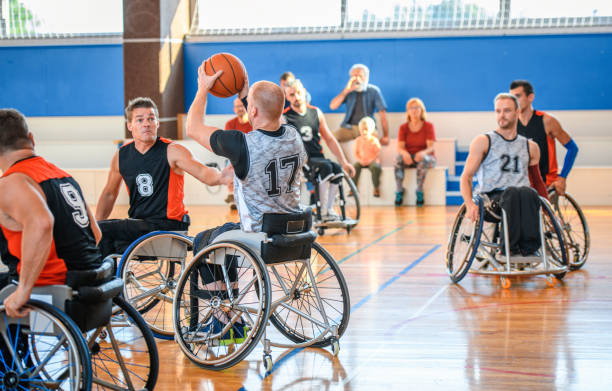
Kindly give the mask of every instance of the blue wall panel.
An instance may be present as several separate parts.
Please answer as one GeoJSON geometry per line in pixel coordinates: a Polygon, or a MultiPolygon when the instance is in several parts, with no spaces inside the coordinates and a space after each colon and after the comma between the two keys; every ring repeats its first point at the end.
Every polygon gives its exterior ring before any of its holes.
{"type": "Polygon", "coordinates": [[[89,46],[48,46],[0,47],[0,107],[12,107],[18,109],[28,116],[89,116],[122,115],[124,98],[123,69],[123,45],[93,45],[89,46]]]}
{"type": "MultiPolygon", "coordinates": [[[[492,99],[497,92],[506,91],[511,80],[518,78],[530,79],[536,88],[536,107],[548,110],[581,110],[612,109],[612,34],[573,35],[423,38],[350,40],[239,42],[187,43],[185,53],[185,92],[186,110],[193,99],[197,86],[197,68],[204,59],[217,52],[230,52],[241,58],[248,70],[251,81],[266,79],[276,82],[283,71],[291,70],[302,80],[312,96],[312,103],[327,112],[329,102],[343,87],[348,79],[348,70],[353,63],[362,62],[371,68],[370,82],[381,87],[390,112],[403,111],[406,100],[414,96],[422,97],[429,111],[487,111],[492,109],[492,99]]],[[[207,113],[232,113],[232,100],[210,97],[207,113]]]]}

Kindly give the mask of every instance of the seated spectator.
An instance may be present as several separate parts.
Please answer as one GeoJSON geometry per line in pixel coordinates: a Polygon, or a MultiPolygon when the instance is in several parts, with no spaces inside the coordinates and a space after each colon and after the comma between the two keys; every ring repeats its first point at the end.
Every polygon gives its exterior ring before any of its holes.
{"type": "Polygon", "coordinates": [[[374,117],[374,113],[378,111],[382,127],[383,134],[380,140],[381,145],[387,145],[389,141],[388,123],[386,115],[386,104],[379,87],[369,83],[369,68],[363,64],[354,64],[349,71],[350,78],[343,90],[330,102],[330,110],[337,110],[343,103],[346,104],[346,113],[340,128],[335,131],[334,135],[340,143],[346,142],[357,138],[360,134],[358,126],[359,121],[365,116],[374,117]]]}
{"type": "Polygon", "coordinates": [[[435,133],[433,124],[426,120],[426,109],[423,102],[418,98],[411,98],[406,105],[406,114],[407,122],[401,125],[399,129],[398,140],[398,155],[395,162],[396,194],[395,205],[402,206],[405,190],[403,186],[404,172],[405,168],[416,168],[417,174],[416,205],[420,206],[424,204],[423,185],[428,169],[434,167],[436,162],[433,145],[435,140],[435,133]]]}
{"type": "Polygon", "coordinates": [[[369,168],[371,174],[374,187],[373,193],[374,197],[380,197],[380,183],[381,169],[379,155],[381,148],[380,142],[375,135],[376,129],[375,121],[370,117],[363,117],[359,123],[359,127],[361,134],[356,140],[355,145],[355,155],[357,160],[354,164],[355,170],[355,176],[354,180],[357,187],[362,168],[369,168]]]}
{"type": "MultiPolygon", "coordinates": [[[[240,99],[237,98],[234,100],[233,109],[236,116],[225,123],[225,130],[238,130],[246,134],[252,131],[252,127],[249,121],[247,113],[243,103],[240,99]]],[[[235,210],[237,209],[234,198],[233,189],[234,191],[233,180],[227,184],[228,194],[225,200],[226,203],[230,204],[230,209],[235,210]]]]}

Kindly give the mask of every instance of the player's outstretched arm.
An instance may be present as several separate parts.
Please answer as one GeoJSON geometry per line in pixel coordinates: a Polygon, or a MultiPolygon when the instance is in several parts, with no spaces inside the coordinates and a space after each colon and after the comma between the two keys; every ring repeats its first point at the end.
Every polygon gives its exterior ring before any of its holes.
{"type": "Polygon", "coordinates": [[[20,173],[16,173],[0,180],[0,211],[2,215],[2,225],[11,230],[22,232],[21,251],[21,268],[19,282],[17,290],[5,299],[4,303],[8,316],[15,317],[22,317],[27,315],[28,311],[23,307],[29,298],[32,290],[46,262],[52,244],[54,219],[47,205],[41,190],[37,189],[38,185],[26,176],[20,173]]]}
{"type": "Polygon", "coordinates": [[[328,127],[325,119],[323,114],[320,109],[317,109],[319,121],[319,130],[322,137],[325,141],[330,150],[338,160],[344,170],[353,178],[355,174],[355,169],[353,165],[349,163],[344,154],[336,138],[332,134],[328,127]]]}
{"type": "Polygon", "coordinates": [[[117,151],[112,159],[106,184],[98,200],[95,217],[96,220],[102,220],[107,219],[111,212],[120,190],[120,186],[123,179],[119,170],[119,154],[117,151]]]}
{"type": "Polygon", "coordinates": [[[548,135],[558,140],[567,150],[562,169],[553,185],[558,194],[565,195],[566,185],[566,179],[574,164],[578,151],[578,147],[571,137],[569,135],[562,127],[559,121],[552,115],[545,113],[543,119],[544,127],[547,134],[548,135]]]}
{"type": "Polygon", "coordinates": [[[216,80],[224,71],[220,70],[213,75],[207,75],[204,70],[204,62],[198,69],[198,89],[195,97],[189,109],[186,124],[186,134],[190,137],[206,148],[212,151],[210,144],[210,137],[213,132],[219,128],[212,126],[205,124],[205,117],[207,98],[208,92],[216,80]]]}
{"type": "Polygon", "coordinates": [[[214,186],[222,184],[227,184],[221,173],[218,169],[209,167],[205,165],[195,158],[189,149],[177,143],[173,143],[168,146],[168,159],[170,166],[173,170],[180,170],[186,172],[208,186],[214,186]]]}

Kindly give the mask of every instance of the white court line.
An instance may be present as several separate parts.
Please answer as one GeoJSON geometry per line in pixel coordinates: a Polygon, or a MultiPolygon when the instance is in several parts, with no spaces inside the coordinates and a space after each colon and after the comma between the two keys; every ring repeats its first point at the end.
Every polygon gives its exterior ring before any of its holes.
{"type": "MultiPolygon", "coordinates": [[[[411,316],[407,320],[409,321],[418,317],[450,286],[450,283],[442,287],[432,296],[411,316]]],[[[352,371],[352,375],[348,376],[342,383],[343,387],[344,386],[352,381],[360,371],[359,369],[368,365],[365,364],[371,363],[375,357],[376,359],[383,348],[384,344],[381,344],[381,347],[376,350],[370,357],[367,361],[364,362],[359,365],[352,371]]],[[[407,324],[399,328],[401,330],[407,326],[407,324]]]]}

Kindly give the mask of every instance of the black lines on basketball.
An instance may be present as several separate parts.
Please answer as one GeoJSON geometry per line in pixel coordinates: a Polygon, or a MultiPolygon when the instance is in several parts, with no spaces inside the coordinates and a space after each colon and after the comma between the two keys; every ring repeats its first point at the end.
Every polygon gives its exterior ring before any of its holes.
{"type": "Polygon", "coordinates": [[[240,89],[237,84],[237,80],[235,71],[232,64],[225,54],[223,52],[221,55],[223,58],[227,63],[232,72],[232,76],[234,81],[234,86],[235,90],[239,90],[240,89]]]}
{"type": "MultiPolygon", "coordinates": [[[[232,91],[224,84],[222,79],[225,73],[225,68],[224,70],[224,74],[223,74],[215,81],[227,91],[227,96],[231,96],[232,95],[232,91]]],[[[209,59],[209,60],[213,76],[216,72],[212,61],[214,56],[209,59]]],[[[220,94],[221,95],[225,95],[225,94],[218,91],[216,92],[220,94]]],[[[231,68],[231,63],[230,66],[231,68]]]]}

